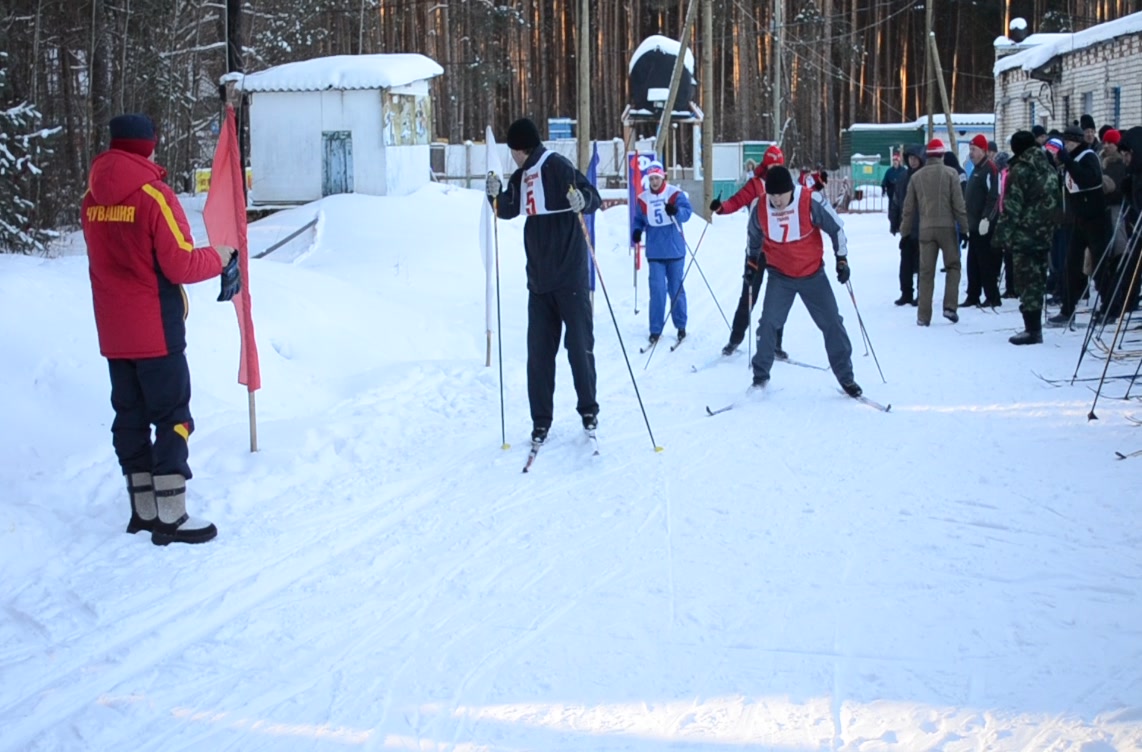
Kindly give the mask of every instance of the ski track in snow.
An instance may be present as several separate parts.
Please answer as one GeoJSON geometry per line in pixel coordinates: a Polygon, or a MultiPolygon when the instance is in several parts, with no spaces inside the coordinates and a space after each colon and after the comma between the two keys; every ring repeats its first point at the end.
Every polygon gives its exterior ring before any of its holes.
{"type": "MultiPolygon", "coordinates": [[[[221,536],[205,546],[155,548],[142,536],[123,536],[124,494],[108,441],[105,375],[87,310],[51,315],[40,300],[87,296],[82,260],[0,259],[0,315],[34,316],[59,336],[13,336],[7,349],[24,369],[0,369],[0,394],[22,440],[1,445],[18,462],[0,472],[7,579],[0,588],[0,750],[627,750],[838,750],[1071,750],[1089,752],[1142,748],[1142,543],[1133,496],[1139,471],[1111,451],[1138,443],[1121,399],[1099,402],[1100,422],[1087,425],[1088,391],[1045,384],[1030,372],[1069,377],[1082,333],[1048,332],[1045,348],[1010,348],[1002,324],[1019,325],[1016,309],[962,312],[960,325],[914,326],[914,310],[893,307],[896,255],[881,217],[846,217],[858,300],[889,384],[857,346],[853,364],[869,398],[894,406],[887,416],[839,395],[831,373],[774,365],[772,387],[754,400],[740,397],[751,376],[744,357],[691,372],[724,344],[726,329],[703,286],[691,286],[688,346],[634,370],[662,454],[653,453],[601,295],[595,304],[602,452],[597,458],[578,425],[569,370],[560,356],[553,431],[528,476],[520,473],[528,443],[520,225],[501,222],[509,451],[500,450],[497,369],[484,369],[478,261],[468,227],[431,221],[435,216],[478,214],[479,192],[435,188],[406,200],[335,199],[324,202],[321,236],[283,261],[257,261],[254,292],[267,388],[259,393],[261,452],[245,452],[245,394],[234,395],[233,317],[194,287],[189,355],[195,381],[192,509],[218,522],[221,536]],[[461,260],[400,253],[396,264],[349,250],[375,239],[350,221],[362,209],[386,217],[390,243],[403,248],[465,247],[461,260]],[[420,301],[442,289],[451,303],[427,313],[420,301]],[[742,407],[710,419],[703,408],[732,402],[742,407]],[[66,437],[41,426],[76,425],[66,437]]],[[[601,216],[599,244],[627,349],[646,335],[646,314],[631,316],[633,290],[621,288],[623,208],[601,216]]],[[[700,261],[725,305],[740,287],[741,216],[711,226],[700,261]]],[[[819,335],[796,303],[784,339],[793,358],[825,362],[819,335]]],[[[859,335],[847,296],[837,296],[855,344],[859,335]]]]}

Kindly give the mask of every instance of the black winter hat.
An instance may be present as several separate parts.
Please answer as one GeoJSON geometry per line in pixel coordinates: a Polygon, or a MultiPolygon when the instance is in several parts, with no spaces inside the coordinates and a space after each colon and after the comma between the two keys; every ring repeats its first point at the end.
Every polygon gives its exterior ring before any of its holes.
{"type": "Polygon", "coordinates": [[[1047,135],[1047,131],[1044,126],[1036,124],[1032,127],[1030,132],[1034,138],[1047,135]]]}
{"type": "Polygon", "coordinates": [[[520,118],[510,125],[507,133],[506,142],[510,149],[524,151],[530,151],[541,145],[541,139],[537,126],[533,121],[527,118],[520,118]]]}
{"type": "Polygon", "coordinates": [[[109,127],[111,139],[135,139],[155,141],[155,131],[153,122],[146,114],[136,113],[134,114],[125,114],[114,117],[110,122],[109,127]]]}
{"type": "Polygon", "coordinates": [[[1067,126],[1062,135],[1064,141],[1069,141],[1082,142],[1084,139],[1084,135],[1083,131],[1079,126],[1067,126]]]}
{"type": "Polygon", "coordinates": [[[1095,122],[1092,116],[1088,114],[1083,114],[1080,118],[1080,125],[1082,129],[1092,129],[1092,130],[1096,128],[1095,122]]]}
{"type": "Polygon", "coordinates": [[[1035,138],[1032,132],[1021,130],[1012,135],[1010,144],[1012,149],[1013,155],[1017,157],[1027,150],[1037,145],[1035,138]]]}
{"type": "Polygon", "coordinates": [[[765,189],[768,194],[779,194],[791,192],[795,189],[791,174],[787,168],[781,165],[774,165],[769,168],[765,178],[765,189]]]}

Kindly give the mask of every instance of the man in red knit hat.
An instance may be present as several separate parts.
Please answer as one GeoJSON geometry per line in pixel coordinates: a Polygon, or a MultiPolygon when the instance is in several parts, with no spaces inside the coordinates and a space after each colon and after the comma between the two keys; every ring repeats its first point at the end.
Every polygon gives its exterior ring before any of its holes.
{"type": "Polygon", "coordinates": [[[231,247],[194,247],[184,210],[165,181],[166,171],[152,161],[157,139],[153,122],[144,114],[125,114],[110,121],[110,148],[94,159],[80,217],[87,246],[96,324],[101,354],[108,360],[115,417],[112,426],[113,447],[128,484],[132,511],[127,533],[150,532],[153,544],[206,542],[218,533],[212,523],[186,515],[186,481],[193,476],[188,464],[188,439],[195,426],[189,408],[191,390],[189,370],[185,356],[187,301],[182,285],[217,278],[237,252],[231,247]]]}
{"type": "MultiPolygon", "coordinates": [[[[765,194],[764,180],[769,169],[776,165],[784,165],[784,154],[775,143],[766,149],[760,164],[755,168],[754,174],[739,191],[724,202],[716,198],[709,204],[712,214],[731,215],[743,208],[752,209],[765,194]]],[[[747,276],[750,272],[748,261],[744,270],[742,289],[732,323],[729,341],[722,351],[723,356],[730,356],[744,340],[753,305],[757,302],[766,267],[764,252],[758,259],[758,269],[748,281],[747,276]]],[[[777,329],[775,355],[778,360],[788,360],[788,354],[782,349],[783,327],[777,329]]]]}

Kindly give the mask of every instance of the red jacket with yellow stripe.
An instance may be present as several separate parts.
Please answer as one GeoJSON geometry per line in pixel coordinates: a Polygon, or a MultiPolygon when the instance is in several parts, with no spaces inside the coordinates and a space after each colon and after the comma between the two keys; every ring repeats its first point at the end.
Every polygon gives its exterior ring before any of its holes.
{"type": "Polygon", "coordinates": [[[185,213],[171,189],[163,181],[167,172],[147,158],[114,148],[99,155],[92,164],[88,190],[82,202],[82,225],[87,247],[97,329],[101,354],[107,358],[132,359],[159,357],[185,350],[185,321],[189,305],[182,284],[202,281],[220,275],[222,268],[218,254],[210,246],[194,248],[185,213]]]}

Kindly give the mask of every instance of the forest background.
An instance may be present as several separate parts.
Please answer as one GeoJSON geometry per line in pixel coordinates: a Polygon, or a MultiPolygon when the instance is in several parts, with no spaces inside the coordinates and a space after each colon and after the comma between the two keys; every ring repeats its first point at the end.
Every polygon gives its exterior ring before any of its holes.
{"type": "MultiPolygon", "coordinates": [[[[240,3],[217,0],[6,0],[0,10],[0,199],[15,210],[6,250],[39,251],[57,229],[74,226],[91,159],[107,146],[106,124],[117,112],[149,112],[162,130],[157,155],[176,190],[189,190],[194,169],[209,163],[221,111],[218,78],[237,62],[248,73],[286,62],[339,54],[421,52],[442,64],[445,73],[434,81],[435,138],[453,143],[480,139],[488,123],[500,134],[514,117],[529,115],[543,126],[548,117],[576,117],[579,0],[252,0],[240,3]],[[227,25],[242,45],[226,56],[227,25]]],[[[781,1],[784,147],[802,162],[837,166],[840,130],[855,122],[906,122],[926,114],[925,3],[915,0],[711,0],[714,91],[696,93],[717,142],[772,139],[776,4],[781,1]]],[[[933,27],[953,112],[992,112],[994,43],[1015,16],[1026,18],[1031,33],[1076,31],[1138,10],[1139,0],[933,0],[933,27]]],[[[590,3],[591,136],[600,140],[622,135],[621,116],[629,96],[629,56],[648,35],[681,38],[688,0],[606,0],[590,3]]],[[[696,33],[691,41],[696,60],[701,60],[703,37],[696,33]]]]}

